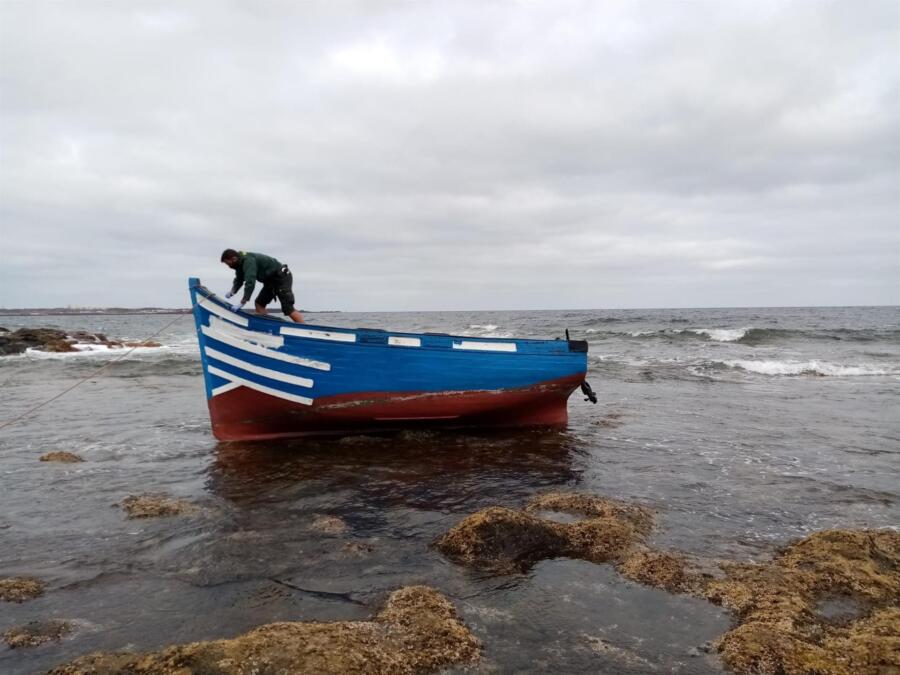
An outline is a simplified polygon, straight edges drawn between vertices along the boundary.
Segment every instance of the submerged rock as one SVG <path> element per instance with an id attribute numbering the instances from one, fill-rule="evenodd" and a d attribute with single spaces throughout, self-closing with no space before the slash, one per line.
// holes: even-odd
<path id="1" fill-rule="evenodd" d="M 602 637 L 585 635 L 584 637 L 590 649 L 595 653 L 604 656 L 606 659 L 614 661 L 629 669 L 634 669 L 644 673 L 658 670 L 656 665 L 648 661 L 631 650 L 616 646 Z"/>
<path id="2" fill-rule="evenodd" d="M 47 642 L 58 641 L 73 631 L 73 625 L 69 622 L 63 620 L 53 619 L 46 621 L 34 621 L 27 624 L 9 629 L 3 633 L 3 639 L 10 648 L 25 648 L 38 646 Z"/>
<path id="3" fill-rule="evenodd" d="M 205 673 L 228 674 L 263 673 L 358 673 L 389 674 L 430 672 L 454 664 L 473 662 L 479 657 L 480 643 L 459 619 L 451 603 L 434 589 L 422 586 L 403 588 L 391 594 L 383 610 L 370 621 L 334 622 L 284 622 L 265 625 L 235 638 L 173 646 L 158 652 L 138 654 L 96 652 L 49 671 L 56 675 L 103 675 L 123 672 L 146 675 Z"/>
<path id="4" fill-rule="evenodd" d="M 706 583 L 712 579 L 712 575 L 703 570 L 685 555 L 680 553 L 661 551 L 645 548 L 636 548 L 628 553 L 616 566 L 620 574 L 634 581 L 666 590 L 670 592 L 700 594 Z"/>
<path id="5" fill-rule="evenodd" d="M 158 494 L 146 494 L 137 496 L 130 496 L 123 500 L 121 505 L 127 512 L 129 518 L 140 518 L 163 517 L 185 514 L 196 510 L 195 506 L 189 501 Z"/>
<path id="6" fill-rule="evenodd" d="M 82 462 L 84 461 L 80 456 L 64 451 L 55 451 L 44 454 L 40 457 L 40 461 L 45 462 L 51 462 L 74 463 Z"/>
<path id="7" fill-rule="evenodd" d="M 495 506 L 481 511 L 466 518 L 434 542 L 436 548 L 452 559 L 484 569 L 499 571 L 523 571 L 542 559 L 565 556 L 603 563 L 618 558 L 649 531 L 652 525 L 652 513 L 644 507 L 601 497 L 567 493 L 551 493 L 530 500 L 524 512 Z M 559 511 L 583 515 L 584 519 L 571 523 L 561 523 L 534 515 L 531 511 Z"/>
<path id="8" fill-rule="evenodd" d="M 347 532 L 349 528 L 345 521 L 338 517 L 327 515 L 317 515 L 310 526 L 314 530 L 322 533 L 334 535 L 339 535 Z"/>
<path id="9" fill-rule="evenodd" d="M 10 578 L 0 579 L 0 600 L 10 602 L 20 603 L 43 595 L 45 588 L 44 583 L 37 579 L 25 577 L 14 577 Z"/>
<path id="10" fill-rule="evenodd" d="M 369 543 L 352 541 L 345 543 L 342 547 L 342 552 L 353 555 L 366 555 L 373 552 L 376 548 Z"/>
<path id="11" fill-rule="evenodd" d="M 617 428 L 623 424 L 622 419 L 622 413 L 611 413 L 600 419 L 596 420 L 591 423 L 595 426 L 606 428 Z"/>

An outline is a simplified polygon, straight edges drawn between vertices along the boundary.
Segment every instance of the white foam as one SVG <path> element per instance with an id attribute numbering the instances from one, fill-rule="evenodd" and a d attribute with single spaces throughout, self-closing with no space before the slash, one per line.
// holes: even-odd
<path id="1" fill-rule="evenodd" d="M 85 357 L 101 357 L 105 356 L 114 357 L 130 351 L 132 355 L 147 354 L 154 354 L 169 351 L 170 347 L 165 345 L 158 347 L 139 347 L 135 348 L 125 347 L 110 347 L 106 345 L 83 343 L 76 343 L 71 346 L 77 351 L 71 352 L 50 352 L 29 348 L 20 356 L 39 359 L 59 359 Z"/>
<path id="2" fill-rule="evenodd" d="M 505 338 L 512 337 L 511 333 L 503 332 L 497 332 L 499 327 L 498 325 L 490 324 L 470 324 L 467 330 L 462 333 L 463 335 L 468 336 L 495 337 Z"/>
<path id="3" fill-rule="evenodd" d="M 900 369 L 888 369 L 865 366 L 849 366 L 814 360 L 807 361 L 781 360 L 732 360 L 722 362 L 730 367 L 764 375 L 776 376 L 816 375 L 834 377 L 875 376 L 892 375 L 900 373 Z"/>
<path id="4" fill-rule="evenodd" d="M 702 328 L 700 329 L 688 329 L 688 331 L 700 335 L 705 335 L 711 340 L 719 342 L 734 342 L 740 340 L 746 335 L 750 328 L 727 329 L 708 329 Z"/>

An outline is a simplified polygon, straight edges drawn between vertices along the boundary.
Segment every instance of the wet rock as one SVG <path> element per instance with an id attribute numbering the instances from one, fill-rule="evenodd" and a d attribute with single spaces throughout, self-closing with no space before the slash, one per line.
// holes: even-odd
<path id="1" fill-rule="evenodd" d="M 641 543 L 652 524 L 652 513 L 644 507 L 588 495 L 553 493 L 532 499 L 524 512 L 495 506 L 470 515 L 435 542 L 437 548 L 457 562 L 502 572 L 521 571 L 539 560 L 559 556 L 614 563 L 621 574 L 636 581 L 673 592 L 692 594 L 722 605 L 736 614 L 737 625 L 713 644 L 727 665 L 737 672 L 756 675 L 877 675 L 900 672 L 900 532 L 889 530 L 830 530 L 817 532 L 784 548 L 770 563 L 758 564 L 720 562 L 713 574 L 708 562 L 679 553 L 654 550 Z M 573 523 L 562 523 L 533 515 L 545 511 L 577 513 L 585 517 Z"/>
<path id="2" fill-rule="evenodd" d="M 356 435 L 342 436 L 337 442 L 342 445 L 363 445 L 370 444 L 374 442 L 379 442 L 380 438 L 376 436 Z"/>
<path id="3" fill-rule="evenodd" d="M 600 562 L 617 559 L 648 532 L 652 524 L 652 513 L 644 507 L 601 497 L 566 493 L 551 493 L 531 500 L 524 511 L 493 507 L 478 512 L 466 518 L 434 542 L 435 547 L 451 559 L 480 568 L 501 572 L 524 571 L 541 559 L 565 556 Z M 571 523 L 561 523 L 534 515 L 532 511 L 559 511 L 583 515 L 584 519 Z"/>
<path id="4" fill-rule="evenodd" d="M 14 577 L 10 578 L 0 579 L 0 600 L 10 602 L 20 603 L 43 595 L 45 588 L 44 583 L 37 579 L 25 577 Z"/>
<path id="5" fill-rule="evenodd" d="M 0 333 L 0 355 L 20 354 L 29 349 L 51 352 L 73 352 L 78 351 L 75 345 L 93 345 L 104 346 L 112 349 L 141 346 L 150 347 L 160 347 L 159 343 L 149 341 L 141 343 L 110 339 L 103 334 L 80 331 L 69 333 L 63 330 L 47 328 L 22 328 L 12 332 L 7 331 Z"/>
<path id="6" fill-rule="evenodd" d="M 458 618 L 452 604 L 434 589 L 417 586 L 400 589 L 391 595 L 382 611 L 372 621 L 336 622 L 284 622 L 265 625 L 236 638 L 174 646 L 158 652 L 139 654 L 97 653 L 82 657 L 50 671 L 53 675 L 103 675 L 122 672 L 145 675 L 204 673 L 230 674 L 263 673 L 359 673 L 390 674 L 431 672 L 450 665 L 473 662 L 479 657 L 480 643 Z"/>
<path id="7" fill-rule="evenodd" d="M 888 530 L 829 530 L 813 534 L 787 547 L 770 564 L 725 564 L 726 579 L 710 581 L 704 592 L 706 597 L 731 609 L 738 615 L 739 625 L 720 639 L 717 646 L 727 664 L 740 673 L 824 673 L 839 675 L 900 671 L 900 533 Z M 818 611 L 821 599 L 836 597 L 852 598 L 856 612 L 837 624 Z"/>
<path id="8" fill-rule="evenodd" d="M 435 541 L 434 546 L 445 555 L 454 561 L 484 569 L 502 572 L 523 571 L 541 559 L 563 555 L 569 545 L 564 530 L 565 525 L 545 520 L 524 512 L 500 507 L 491 507 L 469 516 Z"/>
<path id="9" fill-rule="evenodd" d="M 74 351 L 74 349 L 66 339 L 66 331 L 42 328 L 22 328 L 12 332 L 7 332 L 0 335 L 0 354 L 6 355 L 23 353 L 27 348 L 44 349 L 52 351 Z"/>
<path id="10" fill-rule="evenodd" d="M 185 514 L 196 510 L 195 506 L 189 501 L 158 494 L 146 494 L 137 496 L 130 496 L 123 500 L 121 505 L 127 512 L 129 518 L 140 518 L 163 517 Z"/>
<path id="11" fill-rule="evenodd" d="M 58 641 L 73 631 L 73 625 L 69 622 L 56 619 L 45 621 L 34 621 L 27 624 L 9 629 L 3 633 L 3 639 L 10 648 L 25 648 L 38 646 L 47 642 Z"/>
<path id="12" fill-rule="evenodd" d="M 54 451 L 45 454 L 40 457 L 40 461 L 45 462 L 77 463 L 85 461 L 82 458 L 75 454 L 63 451 Z"/>
<path id="13" fill-rule="evenodd" d="M 647 549 L 640 549 L 629 552 L 617 565 L 618 571 L 627 578 L 648 585 L 664 589 L 670 592 L 700 594 L 710 576 L 702 572 L 683 554 Z"/>
<path id="14" fill-rule="evenodd" d="M 370 544 L 362 542 L 357 542 L 348 542 L 343 545 L 341 550 L 345 553 L 353 555 L 366 555 L 374 551 L 374 546 Z"/>
<path id="15" fill-rule="evenodd" d="M 348 525 L 339 517 L 327 515 L 317 515 L 310 526 L 313 529 L 324 534 L 339 535 L 347 532 L 349 529 Z"/>
<path id="16" fill-rule="evenodd" d="M 652 529 L 654 516 L 652 510 L 637 504 L 600 496 L 575 493 L 552 492 L 532 498 L 526 506 L 526 511 L 535 511 L 539 510 L 556 511 L 582 515 L 586 518 L 599 518 L 617 521 L 627 522 L 637 530 L 643 533 L 647 533 Z"/>

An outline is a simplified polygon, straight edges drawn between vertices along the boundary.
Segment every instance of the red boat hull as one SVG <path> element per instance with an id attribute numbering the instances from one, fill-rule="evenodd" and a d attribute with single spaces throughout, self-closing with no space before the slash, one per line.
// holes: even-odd
<path id="1" fill-rule="evenodd" d="M 369 432 L 408 427 L 420 422 L 430 427 L 459 428 L 471 427 L 492 428 L 535 426 L 562 426 L 568 422 L 567 399 L 583 380 L 582 373 L 521 388 L 489 391 L 369 393 L 346 394 L 317 398 L 311 406 L 296 403 L 242 386 L 215 396 L 208 401 L 214 437 L 223 441 L 239 441 Z"/>

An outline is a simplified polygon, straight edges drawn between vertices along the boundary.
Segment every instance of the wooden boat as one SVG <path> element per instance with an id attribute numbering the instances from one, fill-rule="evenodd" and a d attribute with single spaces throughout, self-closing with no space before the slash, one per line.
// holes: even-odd
<path id="1" fill-rule="evenodd" d="M 567 424 L 567 398 L 579 386 L 596 401 L 585 382 L 588 343 L 569 339 L 546 340 L 481 338 L 430 333 L 419 334 L 362 328 L 352 329 L 299 324 L 268 316 L 232 311 L 231 306 L 191 277 L 189 285 L 200 350 L 213 434 L 222 441 L 269 439 L 309 435 L 358 433 L 425 425 L 447 427 L 510 427 Z"/>

